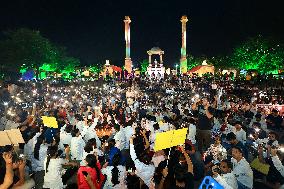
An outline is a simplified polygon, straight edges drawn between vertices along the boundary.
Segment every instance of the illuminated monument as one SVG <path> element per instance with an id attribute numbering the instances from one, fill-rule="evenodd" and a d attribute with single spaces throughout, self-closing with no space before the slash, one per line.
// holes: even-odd
<path id="1" fill-rule="evenodd" d="M 180 68 L 180 73 L 183 74 L 187 73 L 187 59 L 186 55 L 187 57 L 186 50 L 186 22 L 188 21 L 187 16 L 183 15 L 185 16 L 182 16 L 180 22 L 181 20 L 182 26 L 182 44 L 181 51 Z"/>
<path id="2" fill-rule="evenodd" d="M 158 47 L 153 47 L 151 50 L 147 51 L 147 52 L 149 56 L 149 66 L 147 68 L 147 74 L 148 74 L 150 78 L 154 78 L 159 79 L 164 78 L 165 71 L 165 67 L 163 65 L 163 57 L 164 51 L 163 51 Z M 152 55 L 158 55 L 160 60 L 159 63 L 158 63 L 156 59 L 152 62 Z"/>
<path id="3" fill-rule="evenodd" d="M 126 51 L 125 64 L 125 68 L 128 72 L 129 73 L 133 72 L 132 71 L 132 62 L 130 56 L 130 25 L 131 21 L 129 16 L 125 16 L 124 22 L 125 24 L 125 35 Z"/>

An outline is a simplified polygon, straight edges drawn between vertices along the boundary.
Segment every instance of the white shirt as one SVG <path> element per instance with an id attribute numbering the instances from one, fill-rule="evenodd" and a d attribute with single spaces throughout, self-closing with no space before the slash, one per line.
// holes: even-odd
<path id="1" fill-rule="evenodd" d="M 39 157 L 38 159 L 34 158 L 34 155 L 32 158 L 32 168 L 34 172 L 35 170 L 35 172 L 44 170 L 44 163 L 46 156 L 47 158 L 47 153 L 48 145 L 46 144 L 41 144 L 40 146 L 39 153 Z"/>
<path id="2" fill-rule="evenodd" d="M 65 129 L 65 126 L 61 128 L 60 135 L 60 140 L 59 145 L 60 149 L 64 151 L 64 144 L 68 144 L 69 146 L 71 145 L 71 141 L 72 137 L 71 133 L 67 133 L 64 129 Z"/>
<path id="3" fill-rule="evenodd" d="M 134 133 L 134 130 L 132 126 L 128 126 L 122 129 L 123 130 L 126 141 L 125 142 L 125 149 L 129 149 L 129 144 L 130 146 L 129 141 L 131 137 Z"/>
<path id="4" fill-rule="evenodd" d="M 76 159 L 77 160 L 83 160 L 83 155 L 85 144 L 85 143 L 81 136 L 77 136 L 79 137 L 72 137 L 71 142 L 70 148 L 71 152 L 71 156 L 72 160 Z"/>
<path id="5" fill-rule="evenodd" d="M 258 139 L 255 141 L 259 146 L 259 144 L 263 144 L 264 142 L 266 149 L 268 144 L 267 143 L 269 142 L 269 138 L 266 138 L 262 139 Z M 271 146 L 275 146 L 278 147 L 279 145 L 277 140 L 275 140 L 272 144 Z"/>
<path id="6" fill-rule="evenodd" d="M 130 153 L 131 157 L 134 162 L 136 168 L 137 176 L 141 178 L 148 187 L 150 187 L 155 170 L 155 166 L 153 164 L 147 165 L 142 162 L 138 160 L 134 149 L 134 145 L 132 144 L 130 144 Z"/>
<path id="7" fill-rule="evenodd" d="M 95 128 L 97 124 L 97 122 L 94 122 L 91 126 L 87 127 L 89 126 L 84 127 L 81 133 L 81 134 L 84 138 L 84 141 L 87 142 L 91 139 L 94 138 L 96 139 L 96 146 L 97 148 L 101 147 L 101 142 L 95 130 Z"/>
<path id="8" fill-rule="evenodd" d="M 214 178 L 218 183 L 224 187 L 224 189 L 236 189 L 238 188 L 237 181 L 235 176 L 232 172 L 230 173 L 219 175 L 215 178 Z"/>
<path id="9" fill-rule="evenodd" d="M 253 188 L 253 172 L 249 164 L 244 157 L 238 163 L 236 159 L 232 158 L 231 161 L 233 164 L 233 171 L 232 171 L 236 177 L 237 181 L 238 181 L 242 184 L 248 187 L 249 188 Z"/>
<path id="10" fill-rule="evenodd" d="M 86 121 L 78 121 L 76 125 L 76 129 L 77 127 L 81 133 L 82 132 L 84 127 L 86 127 L 85 122 Z"/>
<path id="11" fill-rule="evenodd" d="M 236 139 L 244 144 L 246 143 L 246 132 L 241 128 L 238 132 L 236 129 L 235 136 L 236 134 Z"/>
<path id="12" fill-rule="evenodd" d="M 121 127 L 121 130 L 116 133 L 114 137 L 115 141 L 115 147 L 116 147 L 120 150 L 122 150 L 126 148 L 126 138 L 124 133 Z"/>
<path id="13" fill-rule="evenodd" d="M 272 157 L 272 161 L 275 167 L 280 173 L 284 178 L 284 165 L 283 167 L 282 163 L 277 155 Z"/>
<path id="14" fill-rule="evenodd" d="M 196 126 L 194 124 L 190 124 L 188 128 L 188 130 L 187 139 L 191 141 L 192 144 L 196 144 L 196 138 L 195 140 L 196 132 Z"/>
<path id="15" fill-rule="evenodd" d="M 36 134 L 33 138 L 29 140 L 27 144 L 24 145 L 24 155 L 28 157 L 29 160 L 32 160 L 34 149 L 37 139 L 41 134 L 42 133 L 36 133 Z"/>
<path id="16" fill-rule="evenodd" d="M 120 183 L 114 186 L 113 187 L 112 178 L 112 169 L 115 167 L 111 166 L 107 166 L 106 168 L 104 168 L 101 170 L 102 174 L 103 174 L 107 176 L 106 179 L 103 189 L 127 189 L 126 181 L 127 171 L 126 173 L 126 168 L 123 166 L 119 165 L 118 167 L 117 165 L 118 171 L 118 180 Z"/>
<path id="17" fill-rule="evenodd" d="M 48 171 L 47 173 L 46 170 L 46 165 L 47 157 L 44 162 L 44 168 L 45 172 L 43 188 L 58 189 L 63 189 L 62 174 L 62 164 L 66 163 L 67 161 L 61 158 L 52 159 L 51 158 L 47 169 Z"/>
<path id="18" fill-rule="evenodd" d="M 225 131 L 222 132 L 225 134 L 227 134 L 231 132 L 236 133 L 236 128 L 233 126 L 229 124 L 227 124 L 227 128 L 226 126 Z"/>

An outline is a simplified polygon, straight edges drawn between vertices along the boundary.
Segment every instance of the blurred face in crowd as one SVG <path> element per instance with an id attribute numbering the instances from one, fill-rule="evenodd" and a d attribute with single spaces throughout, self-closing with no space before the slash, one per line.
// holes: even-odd
<path id="1" fill-rule="evenodd" d="M 241 160 L 242 158 L 242 154 L 238 149 L 234 148 L 232 150 L 232 154 L 233 158 L 237 160 Z"/>
<path id="2" fill-rule="evenodd" d="M 226 162 L 221 162 L 220 165 L 220 169 L 223 174 L 225 174 L 231 172 L 231 170 L 228 166 Z"/>
<path id="3" fill-rule="evenodd" d="M 272 114 L 273 116 L 277 117 L 279 114 L 279 112 L 277 111 L 273 111 Z"/>
<path id="4" fill-rule="evenodd" d="M 219 136 L 216 136 L 215 139 L 215 145 L 217 145 L 221 144 L 221 140 Z"/>
<path id="5" fill-rule="evenodd" d="M 209 103 L 207 98 L 203 98 L 202 101 L 203 106 L 207 106 Z"/>
<path id="6" fill-rule="evenodd" d="M 276 140 L 276 137 L 274 133 L 270 133 L 268 136 L 269 140 Z"/>
<path id="7" fill-rule="evenodd" d="M 236 131 L 237 130 L 239 130 L 243 127 L 239 124 L 235 124 Z"/>

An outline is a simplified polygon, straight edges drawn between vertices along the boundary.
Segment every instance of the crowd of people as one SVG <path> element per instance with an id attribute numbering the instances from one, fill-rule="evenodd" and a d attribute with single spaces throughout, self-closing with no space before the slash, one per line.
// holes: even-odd
<path id="1" fill-rule="evenodd" d="M 284 172 L 282 147 L 284 123 L 283 116 L 284 92 L 282 88 L 284 80 L 259 76 L 248 80 L 226 76 L 207 75 L 203 77 L 170 77 L 158 80 L 151 80 L 141 77 L 126 81 L 85 81 L 79 80 L 66 82 L 45 80 L 46 81 L 20 81 L 13 84 L 5 82 L 1 83 L 0 102 L 0 130 L 19 129 L 25 142 L 18 145 L 8 145 L 0 147 L 0 189 L 11 188 L 40 188 L 59 189 L 63 188 L 96 189 L 126 188 L 133 189 L 143 188 L 158 189 L 190 189 L 197 188 L 205 176 L 211 176 L 225 189 L 280 188 L 284 183 Z M 155 152 L 155 143 L 157 133 L 180 129 L 188 128 L 187 136 L 183 144 Z M 55 117 L 59 128 L 49 127 L 43 123 L 42 116 Z M 258 106 L 263 103 L 269 106 Z"/>

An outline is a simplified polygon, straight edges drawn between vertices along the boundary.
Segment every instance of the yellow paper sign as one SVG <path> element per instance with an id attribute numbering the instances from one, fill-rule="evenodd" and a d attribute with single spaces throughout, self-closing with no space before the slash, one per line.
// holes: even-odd
<path id="1" fill-rule="evenodd" d="M 42 116 L 43 124 L 48 127 L 53 128 L 58 128 L 58 124 L 55 117 Z"/>
<path id="2" fill-rule="evenodd" d="M 173 130 L 165 132 L 159 133 L 156 134 L 156 138 L 155 142 L 154 151 L 157 151 L 183 144 L 185 143 L 187 132 L 188 128 L 182 128 L 184 129 Z"/>
<path id="3" fill-rule="evenodd" d="M 186 139 L 187 131 L 188 133 L 188 128 L 184 128 L 182 129 L 174 130 L 174 132 L 172 140 L 172 146 L 176 146 L 184 144 Z"/>

